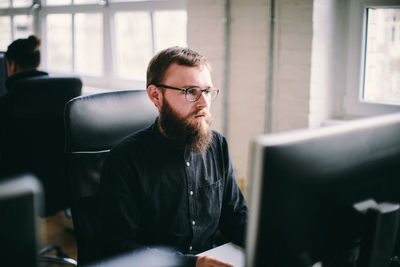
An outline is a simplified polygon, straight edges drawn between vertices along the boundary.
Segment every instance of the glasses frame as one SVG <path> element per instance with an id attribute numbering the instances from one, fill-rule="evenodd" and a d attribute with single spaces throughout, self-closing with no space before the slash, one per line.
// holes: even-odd
<path id="1" fill-rule="evenodd" d="M 198 88 L 200 87 L 194 86 L 186 88 L 181 88 L 169 86 L 161 84 L 153 84 L 156 86 L 162 88 L 177 90 L 185 92 L 185 99 L 189 102 L 195 102 L 199 100 L 203 92 L 211 91 L 215 91 L 216 93 L 215 97 L 214 98 L 210 98 L 210 102 L 211 101 L 215 100 L 219 93 L 219 89 L 211 87 L 211 88 L 206 89 L 202 89 L 200 88 L 200 93 L 195 100 L 189 100 L 187 96 L 188 94 L 188 90 L 194 88 Z"/>

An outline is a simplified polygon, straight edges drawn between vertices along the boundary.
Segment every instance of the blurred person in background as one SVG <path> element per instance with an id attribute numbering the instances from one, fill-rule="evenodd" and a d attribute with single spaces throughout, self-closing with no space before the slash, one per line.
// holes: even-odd
<path id="1" fill-rule="evenodd" d="M 25 39 L 18 39 L 9 45 L 5 55 L 7 68 L 8 78 L 6 82 L 6 87 L 8 91 L 12 90 L 13 85 L 19 80 L 32 77 L 43 76 L 48 76 L 48 73 L 38 70 L 40 63 L 40 52 L 39 48 L 41 44 L 41 40 L 36 36 L 32 35 Z"/>
<path id="2" fill-rule="evenodd" d="M 3 176 L 10 175 L 13 171 L 10 166 L 6 161 L 5 153 L 8 138 L 7 135 L 7 130 L 10 125 L 10 113 L 11 109 L 10 98 L 10 92 L 12 92 L 15 83 L 23 79 L 42 76 L 48 76 L 48 73 L 38 70 L 40 63 L 40 52 L 39 48 L 41 44 L 41 41 L 39 37 L 32 35 L 25 39 L 17 39 L 9 45 L 5 55 L 7 71 L 8 77 L 5 84 L 6 85 L 7 93 L 0 98 L 0 177 Z"/>

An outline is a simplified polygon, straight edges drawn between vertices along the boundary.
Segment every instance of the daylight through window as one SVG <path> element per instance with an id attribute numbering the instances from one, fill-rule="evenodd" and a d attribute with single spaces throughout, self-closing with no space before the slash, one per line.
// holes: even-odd
<path id="1" fill-rule="evenodd" d="M 183 0 L 170 0 L 158 1 L 154 0 L 134 1 L 125 0 L 121 1 L 77 0 L 42 0 L 40 9 L 32 6 L 32 0 L 0 0 L 0 51 L 5 51 L 12 41 L 19 38 L 25 38 L 34 33 L 40 36 L 42 40 L 41 52 L 42 56 L 41 69 L 56 75 L 77 75 L 81 77 L 85 86 L 109 89 L 145 89 L 146 68 L 149 61 L 154 54 L 160 50 L 173 45 L 186 46 L 186 30 L 187 18 Z"/>
<path id="2" fill-rule="evenodd" d="M 365 51 L 364 66 L 364 78 L 362 100 L 372 102 L 392 104 L 400 104 L 400 14 L 400 9 L 384 8 L 367 8 Z"/>

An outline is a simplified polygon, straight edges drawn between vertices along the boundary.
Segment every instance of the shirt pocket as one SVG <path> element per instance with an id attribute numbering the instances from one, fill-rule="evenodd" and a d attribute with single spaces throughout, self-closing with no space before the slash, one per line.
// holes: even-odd
<path id="1" fill-rule="evenodd" d="M 214 225 L 218 223 L 221 213 L 222 206 L 223 192 L 223 183 L 221 178 L 215 182 L 211 184 L 207 184 L 202 186 L 198 188 L 198 196 L 196 202 L 198 209 L 198 216 L 201 220 L 204 225 L 210 224 Z"/>

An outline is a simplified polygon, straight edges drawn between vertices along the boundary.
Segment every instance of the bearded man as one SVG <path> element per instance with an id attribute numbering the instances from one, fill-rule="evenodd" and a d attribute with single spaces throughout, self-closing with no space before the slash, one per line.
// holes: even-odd
<path id="1" fill-rule="evenodd" d="M 159 116 L 153 125 L 127 137 L 112 150 L 104 165 L 101 178 L 101 191 L 104 233 L 108 251 L 118 253 L 140 249 L 149 249 L 156 246 L 166 246 L 177 251 L 187 266 L 233 266 L 214 258 L 194 255 L 228 241 L 243 246 L 245 226 L 248 212 L 246 201 L 236 182 L 228 151 L 227 141 L 223 136 L 210 128 L 212 118 L 209 111 L 211 103 L 218 95 L 218 90 L 213 87 L 210 72 L 210 64 L 205 57 L 190 49 L 179 47 L 171 47 L 160 52 L 150 61 L 147 71 L 147 92 L 150 99 L 158 109 Z"/>

